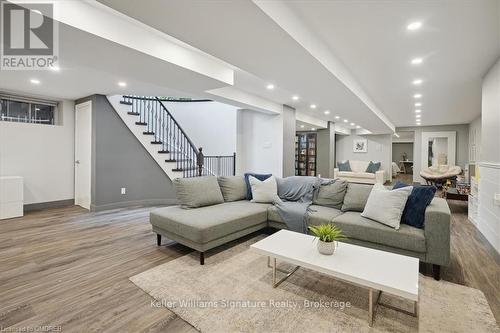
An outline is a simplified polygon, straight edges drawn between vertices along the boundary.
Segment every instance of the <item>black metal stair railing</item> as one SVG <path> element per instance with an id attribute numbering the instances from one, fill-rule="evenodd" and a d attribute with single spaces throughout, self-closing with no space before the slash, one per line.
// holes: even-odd
<path id="1" fill-rule="evenodd" d="M 182 172 L 182 177 L 194 177 L 208 175 L 215 175 L 219 176 L 235 174 L 235 154 L 228 156 L 204 156 L 202 152 L 202 148 L 197 148 L 159 98 L 155 97 L 139 96 L 123 96 L 122 104 L 126 104 L 131 106 L 131 111 L 127 113 L 139 117 L 136 126 L 144 126 L 143 134 L 151 136 L 151 144 L 158 145 L 158 153 L 169 157 L 164 162 L 175 162 L 175 167 L 172 171 Z"/>

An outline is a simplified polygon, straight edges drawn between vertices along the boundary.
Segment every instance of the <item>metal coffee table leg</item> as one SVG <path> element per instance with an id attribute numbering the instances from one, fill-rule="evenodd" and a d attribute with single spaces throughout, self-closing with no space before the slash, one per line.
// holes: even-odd
<path id="1" fill-rule="evenodd" d="M 277 268 L 277 259 L 273 257 L 273 265 L 270 264 L 271 259 L 268 255 L 268 267 L 273 269 L 273 288 L 275 288 L 278 286 L 296 271 L 300 268 L 300 266 L 296 266 L 292 271 L 287 271 Z M 286 274 L 285 276 L 278 281 L 277 280 L 277 272 L 280 272 Z"/>

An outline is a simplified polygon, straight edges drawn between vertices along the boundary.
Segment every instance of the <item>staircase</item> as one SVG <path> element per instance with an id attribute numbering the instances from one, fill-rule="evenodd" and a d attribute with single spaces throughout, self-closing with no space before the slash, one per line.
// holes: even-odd
<path id="1" fill-rule="evenodd" d="M 156 97 L 134 96 L 117 96 L 108 96 L 108 100 L 128 127 L 164 171 L 170 179 L 203 176 L 209 175 L 220 176 L 235 175 L 235 154 L 227 156 L 204 156 L 201 148 L 197 148 L 168 110 L 160 99 Z"/>

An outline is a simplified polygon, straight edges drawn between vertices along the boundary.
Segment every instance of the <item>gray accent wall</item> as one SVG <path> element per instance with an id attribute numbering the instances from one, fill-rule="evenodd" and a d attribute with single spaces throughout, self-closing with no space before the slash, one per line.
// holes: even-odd
<path id="1" fill-rule="evenodd" d="M 362 136 L 354 135 L 336 135 L 336 161 L 354 160 L 363 161 L 381 162 L 381 167 L 385 172 L 385 180 L 392 180 L 392 134 L 384 134 L 382 135 L 366 135 Z M 367 153 L 353 153 L 353 140 L 363 138 L 367 139 Z"/>
<path id="2" fill-rule="evenodd" d="M 143 205 L 172 204 L 176 202 L 175 190 L 171 181 L 168 177 L 124 123 L 104 95 L 93 95 L 75 102 L 78 104 L 87 100 L 92 100 L 92 115 L 93 119 L 92 130 L 92 177 L 91 181 L 92 187 L 91 209 L 96 211 L 139 204 Z M 121 187 L 126 188 L 126 195 L 121 194 Z"/>
<path id="3" fill-rule="evenodd" d="M 321 175 L 324 178 L 333 178 L 333 170 L 335 167 L 335 124 L 329 121 L 327 129 L 322 129 L 317 131 L 317 174 Z"/>
<path id="4" fill-rule="evenodd" d="M 414 155 L 413 178 L 413 182 L 425 182 L 420 176 L 421 166 L 422 134 L 424 132 L 431 132 L 452 131 L 456 131 L 456 165 L 461 166 L 462 170 L 469 161 L 468 151 L 469 137 L 469 124 L 459 124 L 455 125 L 424 126 L 416 127 L 401 127 L 396 128 L 396 132 L 405 131 L 415 131 L 414 148 Z"/>
<path id="5" fill-rule="evenodd" d="M 283 177 L 293 176 L 295 173 L 295 139 L 296 117 L 296 112 L 294 108 L 284 105 L 282 114 L 283 120 Z"/>
<path id="6" fill-rule="evenodd" d="M 413 155 L 414 145 L 415 144 L 406 142 L 404 144 L 403 142 L 399 143 L 393 142 L 392 149 L 392 161 L 398 163 L 402 160 L 403 153 L 406 153 L 408 160 L 413 161 Z"/>

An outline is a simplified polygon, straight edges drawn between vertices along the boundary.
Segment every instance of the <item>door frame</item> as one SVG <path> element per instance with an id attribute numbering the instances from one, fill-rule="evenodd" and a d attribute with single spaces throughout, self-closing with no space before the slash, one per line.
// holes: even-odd
<path id="1" fill-rule="evenodd" d="M 75 105 L 75 138 L 74 147 L 75 151 L 74 155 L 74 171 L 75 175 L 74 180 L 74 196 L 75 204 L 87 209 L 90 210 L 91 206 L 92 172 L 92 119 L 93 121 L 92 112 L 92 101 L 91 100 L 81 103 Z M 79 146 L 78 131 L 78 119 L 79 115 L 78 112 L 83 112 L 80 110 L 85 108 L 89 109 L 88 113 L 89 121 L 88 137 L 86 139 L 84 144 L 88 144 L 90 148 L 89 157 L 87 155 L 89 168 L 88 169 L 88 188 L 85 192 L 89 192 L 84 197 L 88 197 L 88 200 L 81 200 L 82 196 L 80 193 L 77 170 L 77 157 L 79 153 L 78 144 Z"/>

